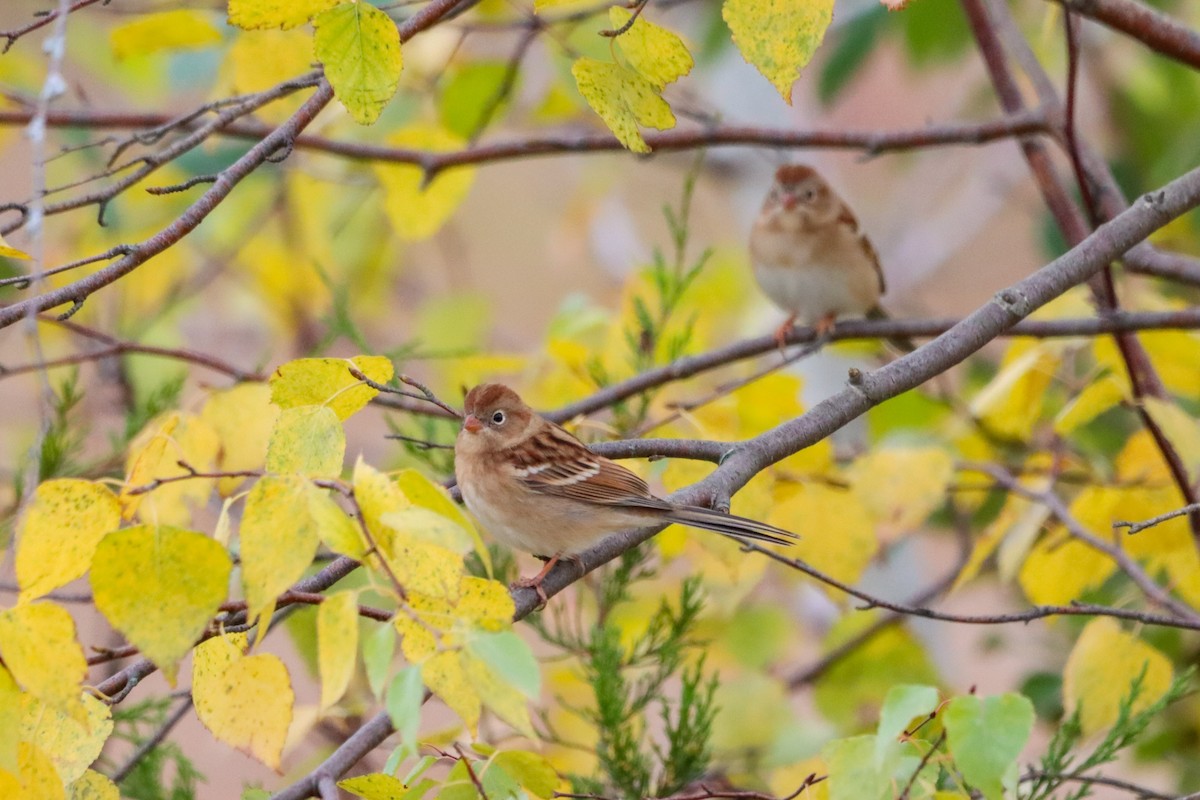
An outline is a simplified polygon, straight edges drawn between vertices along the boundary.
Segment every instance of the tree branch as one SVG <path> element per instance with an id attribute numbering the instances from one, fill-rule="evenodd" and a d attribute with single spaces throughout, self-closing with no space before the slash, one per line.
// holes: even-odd
<path id="1" fill-rule="evenodd" d="M 1053 0 L 1068 9 L 1076 12 L 1110 28 L 1140 41 L 1152 50 L 1196 69 L 1200 69 L 1200 35 L 1169 16 L 1145 4 L 1128 0 Z"/>

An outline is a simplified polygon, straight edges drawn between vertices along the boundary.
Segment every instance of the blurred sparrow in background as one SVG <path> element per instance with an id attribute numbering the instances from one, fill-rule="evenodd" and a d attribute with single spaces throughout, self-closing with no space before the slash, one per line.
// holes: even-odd
<path id="1" fill-rule="evenodd" d="M 678 505 L 651 495 L 647 484 L 630 470 L 592 452 L 569 432 L 537 415 L 509 388 L 500 384 L 480 384 L 466 394 L 464 422 L 455 443 L 455 472 L 464 503 L 476 518 L 500 543 L 547 559 L 544 567 L 536 577 L 520 579 L 515 585 L 535 588 L 545 602 L 540 583 L 559 559 L 572 559 L 607 536 L 625 529 L 679 523 L 716 532 L 741 541 L 756 541 L 787 545 L 796 535 L 763 523 L 697 506 Z"/>
<path id="2" fill-rule="evenodd" d="M 848 206 L 813 168 L 803 165 L 787 165 L 779 168 L 761 211 L 753 226 L 749 243 L 755 277 L 766 295 L 790 316 L 774 333 L 781 350 L 787 334 L 796 321 L 815 326 L 818 336 L 829 334 L 840 316 L 861 316 L 879 320 L 887 316 L 877 304 L 886 287 L 878 256 Z M 902 350 L 913 350 L 912 342 L 898 340 L 893 343 Z"/>

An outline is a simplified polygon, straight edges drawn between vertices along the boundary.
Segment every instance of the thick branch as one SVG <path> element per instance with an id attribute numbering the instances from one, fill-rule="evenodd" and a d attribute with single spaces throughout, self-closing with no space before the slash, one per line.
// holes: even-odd
<path id="1" fill-rule="evenodd" d="M 1138 40 L 1153 50 L 1196 69 L 1200 69 L 1200 35 L 1169 16 L 1145 4 L 1131 0 L 1054 0 L 1065 7 L 1119 32 Z"/>

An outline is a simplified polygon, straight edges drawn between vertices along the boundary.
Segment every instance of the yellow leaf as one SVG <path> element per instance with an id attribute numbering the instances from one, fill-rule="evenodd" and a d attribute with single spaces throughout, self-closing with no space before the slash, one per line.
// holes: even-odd
<path id="1" fill-rule="evenodd" d="M 327 493 L 314 487 L 308 496 L 308 510 L 317 526 L 317 531 L 321 541 L 332 551 L 361 561 L 366 555 L 368 548 L 358 522 L 350 517 Z"/>
<path id="2" fill-rule="evenodd" d="M 1193 399 L 1200 397 L 1200 376 L 1195 366 L 1200 360 L 1200 337 L 1191 331 L 1164 331 L 1140 331 L 1137 336 L 1168 391 Z M 1097 337 L 1093 342 L 1093 350 L 1098 363 L 1123 376 L 1125 372 L 1124 361 L 1113 337 Z"/>
<path id="3" fill-rule="evenodd" d="M 341 474 L 346 443 L 344 428 L 334 412 L 327 406 L 308 405 L 282 410 L 268 443 L 266 467 L 269 472 L 282 474 L 295 473 L 307 477 L 336 478 Z"/>
<path id="4" fill-rule="evenodd" d="M 63 783 L 68 785 L 81 778 L 100 754 L 113 729 L 112 714 L 109 706 L 91 694 L 83 693 L 78 696 L 80 719 L 48 707 L 31 696 L 23 696 L 21 705 L 20 739 L 36 745 L 54 764 Z"/>
<path id="5" fill-rule="evenodd" d="M 472 548 L 473 542 L 470 536 L 457 521 L 429 509 L 413 505 L 406 508 L 383 513 L 379 518 L 383 525 L 407 537 L 420 541 L 438 545 L 460 553 L 468 551 Z"/>
<path id="6" fill-rule="evenodd" d="M 392 574 L 396 577 L 404 590 L 430 596 L 451 599 L 457 598 L 464 559 L 461 554 L 446 548 L 385 527 L 377 532 L 373 531 L 378 547 Z"/>
<path id="7" fill-rule="evenodd" d="M 817 755 L 798 762 L 788 764 L 772 771 L 768 780 L 768 785 L 772 793 L 782 797 L 795 792 L 797 787 L 805 783 L 809 776 L 829 775 L 829 770 L 824 761 Z M 799 796 L 805 800 L 828 800 L 828 781 L 821 781 L 808 788 Z M 963 800 L 970 800 L 964 794 Z"/>
<path id="8" fill-rule="evenodd" d="M 1152 397 L 1146 397 L 1142 399 L 1143 408 L 1156 423 L 1181 459 L 1185 468 L 1193 479 L 1200 468 L 1200 426 L 1194 418 L 1173 402 Z"/>
<path id="9" fill-rule="evenodd" d="M 18 606 L 0 613 L 0 654 L 12 677 L 22 689 L 52 708 L 70 713 L 77 718 L 83 715 L 78 702 L 81 682 L 86 675 L 87 665 L 81 648 L 76 639 L 74 621 L 65 609 L 50 602 L 38 602 Z"/>
<path id="10" fill-rule="evenodd" d="M 0 257 L 4 257 L 22 260 L 29 260 L 31 257 L 25 252 L 11 246 L 0 235 Z"/>
<path id="11" fill-rule="evenodd" d="M 272 654 L 242 655 L 247 642 L 245 634 L 213 637 L 195 649 L 192 687 L 198 717 L 217 739 L 249 754 L 275 770 L 279 769 L 281 753 L 292 718 L 294 695 L 287 670 L 282 661 Z"/>
<path id="12" fill-rule="evenodd" d="M 459 505 L 453 502 L 448 493 L 442 486 L 434 483 L 414 469 L 406 469 L 399 472 L 396 477 L 396 484 L 413 504 L 434 512 L 452 521 L 467 533 L 489 576 L 493 573 L 490 553 L 478 531 Z"/>
<path id="13" fill-rule="evenodd" d="M 1040 416 L 1046 392 L 1060 362 L 1061 343 L 1019 340 L 1010 345 L 1006 353 L 1000 370 L 988 385 L 971 401 L 970 412 L 983 423 L 987 430 L 1004 438 L 1023 441 L 1028 438 Z"/>
<path id="14" fill-rule="evenodd" d="M 511 625 L 515 607 L 511 596 L 506 586 L 502 582 L 471 576 L 464 576 L 461 581 L 456 610 L 459 617 L 474 624 L 487 631 L 497 631 L 505 629 Z"/>
<path id="15" fill-rule="evenodd" d="M 341 3 L 314 18 L 314 48 L 317 59 L 323 63 L 326 76 L 336 95 L 358 124 L 367 125 L 374 123 L 396 91 L 402 66 L 401 44 L 397 27 L 386 13 L 364 2 Z"/>
<path id="16" fill-rule="evenodd" d="M 943 504 L 954 470 L 953 458 L 946 450 L 933 446 L 921 447 L 887 447 L 875 450 L 856 460 L 848 473 L 856 501 L 874 514 L 881 523 L 898 531 L 907 531 L 916 528 L 935 510 Z"/>
<path id="17" fill-rule="evenodd" d="M 1116 570 L 1116 564 L 1107 556 L 1084 543 L 1070 537 L 1062 530 L 1056 534 L 1045 537 L 1036 544 L 1024 562 L 1018 577 L 1022 589 L 1031 603 L 1053 605 L 1069 603 L 1079 599 L 1085 591 L 1099 586 Z"/>
<path id="18" fill-rule="evenodd" d="M 1140 693 L 1132 705 L 1132 714 L 1144 709 L 1161 697 L 1170 686 L 1173 672 L 1170 662 L 1161 652 L 1130 634 L 1123 632 L 1116 619 L 1100 618 L 1089 623 L 1080 635 L 1064 667 L 1063 692 L 1067 715 L 1078 709 L 1084 735 L 1088 736 L 1109 727 L 1116 721 L 1121 701 L 1129 695 L 1132 683 L 1145 670 Z"/>
<path id="19" fill-rule="evenodd" d="M 498 677 L 488 664 L 481 659 L 467 652 L 463 652 L 460 657 L 464 670 L 476 696 L 482 698 L 487 707 L 500 719 L 511 726 L 519 733 L 531 739 L 536 738 L 529 716 L 527 698 L 519 689 Z"/>
<path id="20" fill-rule="evenodd" d="M 110 41 L 114 56 L 118 60 L 165 50 L 202 48 L 220 41 L 221 35 L 217 28 L 210 23 L 208 14 L 197 10 L 179 9 L 137 16 L 134 21 L 117 26 L 110 31 Z"/>
<path id="21" fill-rule="evenodd" d="M 341 789 L 365 800 L 404 800 L 411 796 L 408 791 L 410 787 L 394 776 L 383 773 L 371 773 L 339 781 L 337 785 Z"/>
<path id="22" fill-rule="evenodd" d="M 398 613 L 394 620 L 394 625 L 401 638 L 401 649 L 404 656 L 411 664 L 421 664 L 433 655 L 437 650 L 438 638 L 428 624 L 423 624 L 424 620 L 418 611 L 413 616 L 406 612 Z"/>
<path id="23" fill-rule="evenodd" d="M 362 516 L 362 520 L 372 532 L 387 528 L 382 519 L 383 515 L 410 507 L 412 503 L 401 489 L 398 484 L 383 473 L 370 466 L 361 457 L 356 461 L 353 473 L 354 496 Z"/>
<path id="24" fill-rule="evenodd" d="M 358 638 L 358 620 L 357 593 L 352 590 L 332 593 L 318 608 L 317 625 L 318 663 L 321 680 L 321 709 L 327 709 L 342 697 L 354 673 Z"/>
<path id="25" fill-rule="evenodd" d="M 68 791 L 68 800 L 120 800 L 120 794 L 118 788 L 109 778 L 102 774 L 89 769 L 84 774 L 70 785 Z"/>
<path id="26" fill-rule="evenodd" d="M 39 486 L 20 523 L 15 563 L 16 576 L 21 589 L 20 602 L 31 600 L 82 576 L 90 565 L 96 545 L 105 534 L 120 526 L 120 506 L 116 497 L 108 488 L 100 484 L 76 479 L 48 480 Z"/>
<path id="27" fill-rule="evenodd" d="M 376 163 L 373 167 L 376 177 L 384 191 L 384 209 L 393 230 L 400 239 L 415 241 L 428 238 L 438 231 L 465 199 L 474 181 L 473 168 L 456 168 L 438 173 L 426 187 L 422 169 L 417 165 Z M 386 138 L 386 143 L 393 147 L 433 152 L 442 152 L 460 149 L 467 144 L 463 139 L 442 128 L 428 125 L 412 125 Z"/>
<path id="28" fill-rule="evenodd" d="M 589 105 L 602 119 L 622 145 L 633 152 L 648 153 L 651 149 L 639 132 L 639 126 L 650 127 L 660 130 L 667 130 L 675 127 L 675 118 L 669 106 L 661 96 L 658 87 L 635 71 L 616 64 L 583 57 L 574 62 L 572 69 L 579 91 Z"/>
<path id="29" fill-rule="evenodd" d="M 232 567 L 228 554 L 222 546 L 202 533 L 167 526 L 157 527 L 144 525 L 108 534 L 98 545 L 92 567 L 91 578 L 96 605 L 114 627 L 120 631 L 163 671 L 173 686 L 179 660 L 190 650 L 226 597 L 228 580 Z"/>
<path id="30" fill-rule="evenodd" d="M 277 368 L 270 378 L 271 402 L 284 409 L 313 405 L 327 406 L 343 421 L 364 407 L 378 394 L 377 390 L 364 383 L 349 372 L 352 367 L 376 383 L 387 383 L 394 374 L 392 362 L 384 356 L 360 356 L 351 359 L 329 358 L 307 358 L 290 361 Z"/>
<path id="31" fill-rule="evenodd" d="M 648 21 L 643 13 L 616 40 L 621 50 L 635 70 L 660 90 L 668 84 L 689 73 L 694 65 L 693 59 L 684 42 L 677 34 Z M 622 6 L 612 6 L 609 10 L 611 23 L 614 29 L 619 29 L 627 23 L 634 14 Z"/>
<path id="32" fill-rule="evenodd" d="M 421 664 L 422 678 L 428 688 L 444 702 L 448 707 L 462 718 L 469 731 L 475 735 L 481 712 L 481 700 L 465 671 L 462 659 L 466 655 L 458 651 L 444 651 L 435 654 Z"/>
<path id="33" fill-rule="evenodd" d="M 1056 416 L 1054 422 L 1054 432 L 1060 436 L 1065 436 L 1123 401 L 1129 394 L 1128 381 L 1120 379 L 1110 373 L 1093 382 L 1066 404 Z"/>
<path id="34" fill-rule="evenodd" d="M 724 0 L 722 15 L 742 56 L 776 87 L 786 102 L 791 103 L 792 88 L 801 68 L 807 64 L 821 42 L 832 19 L 834 0 Z"/>
<path id="35" fill-rule="evenodd" d="M 305 31 L 258 30 L 242 32 L 236 36 L 230 49 L 227 64 L 233 91 L 240 94 L 257 93 L 309 72 L 313 62 L 312 37 Z M 277 255 L 280 260 L 286 260 L 287 248 L 276 240 L 273 247 L 267 246 L 258 235 L 242 249 L 241 258 L 259 277 L 260 283 L 265 283 L 263 272 L 273 273 L 276 264 L 264 264 L 259 261 L 266 254 L 273 263 Z M 272 123 L 282 123 L 302 103 L 303 92 L 256 109 L 255 114 Z M 294 296 L 280 287 L 276 295 L 261 299 L 277 303 Z M 312 275 L 310 280 L 302 282 L 305 289 L 319 289 L 318 279 Z M 294 261 L 287 261 L 293 286 L 298 282 Z M 309 279 L 311 270 L 299 273 Z M 280 0 L 289 6 L 291 0 Z"/>
<path id="36" fill-rule="evenodd" d="M 798 558 L 842 581 L 855 582 L 879 548 L 872 518 L 851 492 L 821 484 L 803 484 L 790 498 L 774 506 L 767 519 L 773 525 L 800 533 L 801 539 L 785 552 L 790 557 Z M 837 531 L 836 535 L 827 535 L 828 531 Z"/>
<path id="37" fill-rule="evenodd" d="M 18 751 L 20 782 L 20 793 L 5 794 L 5 797 L 11 797 L 15 800 L 65 800 L 66 796 L 63 783 L 48 756 L 39 748 L 29 742 L 20 742 Z"/>
<path id="38" fill-rule="evenodd" d="M 22 694 L 8 670 L 0 664 L 0 773 L 5 771 L 15 774 L 19 772 L 17 757 L 17 745 L 19 738 L 20 711 Z"/>
<path id="39" fill-rule="evenodd" d="M 243 587 L 246 600 L 248 617 L 252 620 L 273 607 L 277 597 L 300 578 L 315 556 L 319 540 L 317 523 L 309 511 L 309 493 L 321 491 L 299 475 L 265 476 L 257 482 L 248 494 L 239 533 Z"/>
<path id="40" fill-rule="evenodd" d="M 182 526 L 190 523 L 193 509 L 205 505 L 216 482 L 208 478 L 188 478 L 166 482 L 141 495 L 130 495 L 129 490 L 149 486 L 156 480 L 185 476 L 190 473 L 180 462 L 199 472 L 208 472 L 213 469 L 220 445 L 216 432 L 195 414 L 174 412 L 151 420 L 130 446 L 126 481 L 121 496 L 125 519 L 132 519 L 135 511 L 144 522 Z"/>
<path id="41" fill-rule="evenodd" d="M 230 24 L 246 29 L 277 28 L 292 28 L 306 23 L 314 16 L 338 4 L 341 0 L 228 0 L 228 20 Z"/>
<path id="42" fill-rule="evenodd" d="M 229 389 L 212 393 L 201 411 L 200 418 L 215 431 L 221 444 L 216 464 L 218 470 L 229 472 L 258 470 L 264 467 L 268 441 L 281 410 L 270 402 L 270 388 L 264 383 L 243 383 Z M 244 482 L 244 478 L 222 478 L 218 483 L 218 491 L 223 496 L 229 496 Z"/>

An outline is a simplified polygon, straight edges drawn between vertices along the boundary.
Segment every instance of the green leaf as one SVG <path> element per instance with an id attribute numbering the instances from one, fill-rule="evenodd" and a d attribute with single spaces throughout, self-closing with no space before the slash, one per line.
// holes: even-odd
<path id="1" fill-rule="evenodd" d="M 323 63 L 326 75 L 336 95 L 356 122 L 363 125 L 373 124 L 396 91 L 402 66 L 399 32 L 392 20 L 382 11 L 364 2 L 342 3 L 314 18 L 315 29 L 314 49 L 317 59 Z"/>
<path id="2" fill-rule="evenodd" d="M 361 637 L 362 655 L 369 686 L 376 697 L 381 697 L 393 658 L 396 641 L 395 628 L 391 625 L 372 625 L 367 633 Z"/>
<path id="3" fill-rule="evenodd" d="M 1015 692 L 983 699 L 973 696 L 957 697 L 948 704 L 943 716 L 949 751 L 966 781 L 980 790 L 990 800 L 1001 800 L 1005 786 L 1015 789 L 1016 761 L 1032 730 L 1035 716 L 1032 702 Z"/>
<path id="4" fill-rule="evenodd" d="M 881 710 L 874 755 L 875 768 L 882 768 L 888 760 L 889 756 L 896 752 L 897 738 L 914 718 L 920 716 L 924 717 L 936 709 L 938 704 L 938 693 L 935 687 L 915 685 L 898 685 L 892 687 L 887 693 Z"/>
<path id="5" fill-rule="evenodd" d="M 517 88 L 515 82 L 505 97 L 499 97 L 509 70 L 508 63 L 501 61 L 479 61 L 464 66 L 453 74 L 443 88 L 438 99 L 438 112 L 442 125 L 451 132 L 466 139 L 475 136 L 486 122 L 495 120 Z M 485 112 L 490 114 L 490 119 L 485 119 Z"/>
<path id="6" fill-rule="evenodd" d="M 873 756 L 876 740 L 874 736 L 866 735 L 831 741 L 825 745 L 820 754 L 828 769 L 828 800 L 879 800 L 887 795 L 890 789 L 889 776 L 875 766 Z"/>
<path id="7" fill-rule="evenodd" d="M 521 637 L 511 631 L 503 631 L 498 633 L 480 634 L 470 640 L 469 649 L 486 663 L 496 675 L 518 689 L 528 697 L 535 698 L 539 695 L 541 674 L 540 667 L 530 648 Z"/>
<path id="8" fill-rule="evenodd" d="M 393 725 L 400 734 L 402 743 L 415 746 L 420 722 L 420 711 L 425 695 L 425 689 L 419 666 L 411 665 L 397 672 L 389 684 L 386 695 L 386 708 Z"/>
<path id="9" fill-rule="evenodd" d="M 502 768 L 523 788 L 542 798 L 552 798 L 560 780 L 555 769 L 545 757 L 535 753 L 524 751 L 506 751 L 496 755 L 493 760 L 493 765 Z"/>

